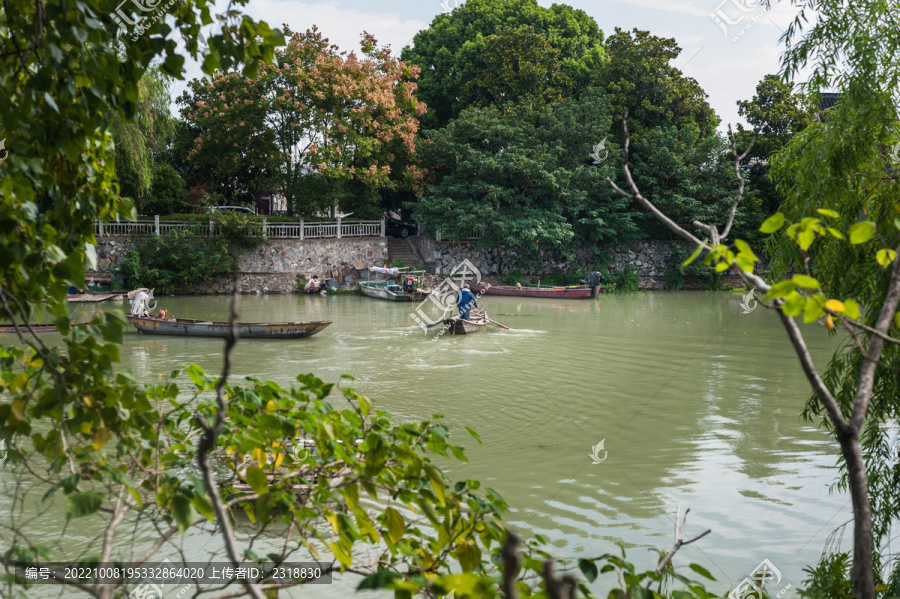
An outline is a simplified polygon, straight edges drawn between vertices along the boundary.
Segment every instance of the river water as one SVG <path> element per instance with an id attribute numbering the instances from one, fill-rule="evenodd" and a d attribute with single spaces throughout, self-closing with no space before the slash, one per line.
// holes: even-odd
<path id="1" fill-rule="evenodd" d="M 490 317 L 514 329 L 505 332 L 492 325 L 485 334 L 436 338 L 411 325 L 411 306 L 355 296 L 242 296 L 241 321 L 334 320 L 334 324 L 312 338 L 294 341 L 244 340 L 234 349 L 234 377 L 253 375 L 288 385 L 298 373 L 310 373 L 335 382 L 342 373 L 355 376 L 354 386 L 399 421 L 428 419 L 442 413 L 455 441 L 465 446 L 471 462 L 446 468 L 453 479 L 478 479 L 499 492 L 512 507 L 506 522 L 525 537 L 538 533 L 550 540 L 552 553 L 560 557 L 588 557 L 617 551 L 621 542 L 639 568 L 651 569 L 656 561 L 649 548 L 668 548 L 672 542 L 676 506 L 690 507 L 686 537 L 711 529 L 713 533 L 679 551 L 675 564 L 700 563 L 720 581 L 708 586 L 722 593 L 768 559 L 783 575 L 778 587 L 801 585 L 803 567 L 815 563 L 830 532 L 852 516 L 848 495 L 828 492 L 835 477 L 836 450 L 825 433 L 799 416 L 809 390 L 786 336 L 773 313 L 761 307 L 744 315 L 737 293 L 675 292 L 607 295 L 595 301 L 483 298 Z M 222 341 L 212 339 L 151 336 L 127 333 L 121 359 L 140 381 L 156 381 L 159 375 L 194 361 L 213 374 L 222 366 Z M 159 299 L 159 306 L 180 317 L 227 320 L 229 297 L 173 297 Z M 816 362 L 823 367 L 837 343 L 817 326 L 804 327 Z M 303 597 L 347 597 L 348 583 L 304 588 Z M 591 448 L 603 440 L 602 463 L 592 464 Z M 464 425 L 481 433 L 482 447 L 465 433 Z M 59 530 L 65 519 L 47 519 L 47 531 Z M 614 580 L 601 578 L 594 586 L 607 592 Z M 85 317 L 107 305 L 78 307 Z M 203 539 L 208 550 L 219 546 L 218 539 Z"/>

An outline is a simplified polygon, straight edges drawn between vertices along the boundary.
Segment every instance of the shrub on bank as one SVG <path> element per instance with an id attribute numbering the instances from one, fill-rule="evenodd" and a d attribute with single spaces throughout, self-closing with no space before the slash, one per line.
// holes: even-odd
<path id="1" fill-rule="evenodd" d="M 144 287 L 155 289 L 158 294 L 171 294 L 193 284 L 205 282 L 230 271 L 231 261 L 225 237 L 202 237 L 191 231 L 185 232 L 175 231 L 170 235 L 135 238 L 133 247 L 125 251 L 122 262 L 113 267 L 113 271 L 123 277 L 126 288 L 134 289 Z"/>

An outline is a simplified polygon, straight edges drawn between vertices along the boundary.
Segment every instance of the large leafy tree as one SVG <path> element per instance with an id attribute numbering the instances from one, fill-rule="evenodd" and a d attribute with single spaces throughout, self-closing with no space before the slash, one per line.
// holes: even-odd
<path id="1" fill-rule="evenodd" d="M 179 144 L 186 141 L 185 134 L 194 134 L 186 159 L 192 171 L 203 174 L 197 179 L 212 190 L 221 194 L 230 201 L 238 201 L 247 193 L 267 188 L 274 173 L 278 149 L 273 131 L 266 126 L 267 109 L 265 83 L 261 78 L 250 79 L 237 72 L 217 72 L 210 80 L 196 79 L 190 82 L 189 87 L 178 100 L 185 123 L 180 132 Z"/>
<path id="2" fill-rule="evenodd" d="M 705 222 L 720 222 L 726 219 L 737 189 L 733 169 L 733 163 L 723 159 L 728 150 L 728 141 L 718 134 L 704 137 L 696 123 L 683 126 L 658 127 L 645 132 L 644 136 L 633 142 L 631 162 L 634 179 L 646 197 L 673 219 L 681 223 L 691 223 L 697 220 Z M 758 207 L 752 202 L 743 202 L 736 213 L 735 230 L 744 237 L 751 225 L 758 227 L 760 222 Z M 646 238 L 659 239 L 670 237 L 671 233 L 651 214 L 642 211 L 634 220 Z"/>
<path id="3" fill-rule="evenodd" d="M 499 33 L 485 37 L 478 67 L 481 72 L 466 84 L 463 101 L 467 105 L 480 107 L 512 105 L 518 103 L 530 103 L 538 106 L 563 98 L 571 86 L 571 81 L 560 72 L 559 50 L 551 45 L 546 36 L 535 32 L 531 26 L 518 29 L 507 28 Z"/>
<path id="4" fill-rule="evenodd" d="M 159 160 L 161 154 L 174 134 L 174 127 L 169 108 L 170 99 L 169 78 L 162 74 L 158 67 L 150 67 L 140 80 L 137 87 L 136 118 L 132 121 L 114 115 L 112 129 L 113 140 L 115 145 L 116 170 L 123 195 L 133 197 L 137 202 L 138 210 L 143 213 L 153 185 L 154 164 Z"/>
<path id="5" fill-rule="evenodd" d="M 303 33 L 292 34 L 286 48 L 277 52 L 276 63 L 263 65 L 259 77 L 251 80 L 236 73 L 218 75 L 212 82 L 195 81 L 181 99 L 183 117 L 200 130 L 188 158 L 195 168 L 210 171 L 215 182 L 230 181 L 229 189 L 270 186 L 284 195 L 292 209 L 307 214 L 335 205 L 337 200 L 343 209 L 361 213 L 378 214 L 379 190 L 401 188 L 411 182 L 406 168 L 412 154 L 419 116 L 426 108 L 414 98 L 416 70 L 394 59 L 388 48 L 380 48 L 374 38 L 366 33 L 362 39 L 363 58 L 341 52 L 314 28 Z"/>
<path id="6" fill-rule="evenodd" d="M 766 75 L 757 85 L 753 99 L 738 102 L 739 115 L 747 121 L 749 128 L 739 122 L 736 132 L 737 143 L 741 147 L 747 147 L 755 134 L 758 136 L 750 154 L 742 161 L 748 175 L 748 199 L 752 199 L 759 203 L 763 213 L 770 214 L 777 211 L 785 197 L 778 192 L 775 183 L 769 175 L 771 159 L 789 144 L 796 135 L 818 120 L 818 111 L 810 105 L 810 100 L 795 91 L 795 86 L 776 75 Z"/>
<path id="7" fill-rule="evenodd" d="M 429 229 L 441 229 L 444 239 L 464 238 L 473 230 L 487 226 L 483 244 L 506 246 L 516 251 L 517 266 L 532 267 L 539 261 L 542 253 L 569 254 L 567 248 L 616 239 L 634 239 L 639 235 L 626 202 L 610 193 L 603 183 L 605 176 L 612 173 L 614 158 L 595 165 L 589 154 L 609 128 L 605 103 L 594 95 L 577 102 L 553 104 L 542 109 L 521 105 L 505 108 L 469 108 L 442 130 L 430 131 L 420 145 L 422 165 L 428 172 L 429 186 L 412 211 L 415 217 L 428 223 Z"/>
<path id="8" fill-rule="evenodd" d="M 518 51 L 527 49 L 528 44 L 544 41 L 529 37 L 532 33 L 539 35 L 558 53 L 559 73 L 572 81 L 576 91 L 584 90 L 592 81 L 596 72 L 604 63 L 603 34 L 594 20 L 584 12 L 563 4 L 555 4 L 549 8 L 542 7 L 534 0 L 469 0 L 450 13 L 436 16 L 430 27 L 417 33 L 411 46 L 404 49 L 400 56 L 405 63 L 419 66 L 422 70 L 418 96 L 429 108 L 422 121 L 424 128 L 435 129 L 446 124 L 470 104 L 466 100 L 465 91 L 470 83 L 484 76 L 485 68 L 484 56 L 485 44 L 490 36 L 504 34 L 493 41 L 501 47 L 509 41 L 519 46 Z M 534 66 L 540 68 L 541 57 L 531 54 Z M 522 31 L 516 35 L 502 32 L 510 29 Z M 493 49 L 488 51 L 488 60 L 497 55 Z M 508 78 L 507 83 L 517 84 Z"/>
<path id="9" fill-rule="evenodd" d="M 707 95 L 695 80 L 686 76 L 670 63 L 681 54 L 681 49 L 673 38 L 662 38 L 637 29 L 632 32 L 617 29 L 606 41 L 608 58 L 599 76 L 598 84 L 610 100 L 610 113 L 618 123 L 627 108 L 631 132 L 637 140 L 647 131 L 654 128 L 674 125 L 678 127 L 694 124 L 698 127 L 701 138 L 714 135 L 719 120 L 706 100 Z M 621 130 L 617 125 L 612 132 L 615 138 L 621 140 Z"/>

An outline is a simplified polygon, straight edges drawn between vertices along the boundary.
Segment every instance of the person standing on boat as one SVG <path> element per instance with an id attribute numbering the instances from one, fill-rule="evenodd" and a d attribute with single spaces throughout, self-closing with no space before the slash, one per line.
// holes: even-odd
<path id="1" fill-rule="evenodd" d="M 459 312 L 459 318 L 466 320 L 470 320 L 470 312 L 472 307 L 478 307 L 475 297 L 471 291 L 469 284 L 464 284 L 460 291 L 457 305 Z"/>

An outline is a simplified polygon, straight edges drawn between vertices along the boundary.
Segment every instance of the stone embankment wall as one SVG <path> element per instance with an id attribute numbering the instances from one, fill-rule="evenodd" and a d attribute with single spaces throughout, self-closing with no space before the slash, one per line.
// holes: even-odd
<path id="1" fill-rule="evenodd" d="M 383 265 L 388 259 L 387 239 L 380 237 L 356 237 L 339 239 L 273 239 L 241 255 L 238 261 L 241 289 L 244 293 L 291 293 L 297 290 L 298 275 L 307 278 L 316 275 L 330 286 L 341 287 L 351 287 L 369 265 Z M 125 250 L 132 246 L 129 237 L 106 237 L 98 239 L 98 272 L 109 272 L 112 266 L 122 260 Z M 231 277 L 221 277 L 185 291 L 194 293 L 231 293 Z"/>
<path id="2" fill-rule="evenodd" d="M 456 265 L 467 259 L 480 270 L 485 280 L 497 281 L 514 269 L 513 262 L 514 253 L 509 250 L 478 248 L 475 242 L 459 242 L 435 241 L 423 236 L 409 237 L 419 254 L 425 261 L 426 268 L 438 274 L 449 274 Z M 680 247 L 686 247 L 681 241 L 640 241 L 629 247 L 603 247 L 600 252 L 609 257 L 607 264 L 611 273 L 620 272 L 627 264 L 631 264 L 639 277 L 641 289 L 661 289 L 664 285 L 664 278 L 671 256 Z M 573 262 L 546 260 L 543 269 L 536 271 L 526 271 L 521 274 L 535 277 L 567 270 L 577 265 L 589 271 L 595 270 L 600 253 L 578 248 Z M 740 284 L 739 279 L 733 276 L 724 276 L 723 283 Z"/>
<path id="3" fill-rule="evenodd" d="M 291 293 L 296 291 L 298 275 L 308 278 L 315 274 L 330 287 L 348 288 L 355 286 L 357 279 L 365 277 L 365 269 L 371 265 L 381 265 L 388 262 L 387 237 L 357 237 L 340 239 L 286 240 L 272 239 L 252 250 L 245 252 L 239 259 L 241 291 L 245 293 Z M 466 258 L 480 270 L 485 280 L 497 281 L 514 269 L 512 259 L 515 255 L 508 250 L 478 248 L 475 242 L 438 242 L 419 235 L 408 238 L 424 261 L 427 270 L 438 275 L 447 275 Z M 679 241 L 642 241 L 627 247 L 609 247 L 600 249 L 608 258 L 609 270 L 614 273 L 622 270 L 626 264 L 633 264 L 641 289 L 662 289 L 669 259 L 679 246 Z M 129 237 L 103 237 L 98 242 L 98 271 L 104 273 L 121 260 L 124 252 L 131 244 Z M 534 277 L 567 270 L 577 265 L 589 271 L 596 267 L 599 253 L 577 248 L 574 262 L 547 261 L 540 271 L 522 273 Z M 232 292 L 231 277 L 221 277 L 185 290 L 189 293 L 208 294 L 223 294 Z M 725 276 L 723 282 L 739 285 L 740 281 L 734 276 Z"/>

